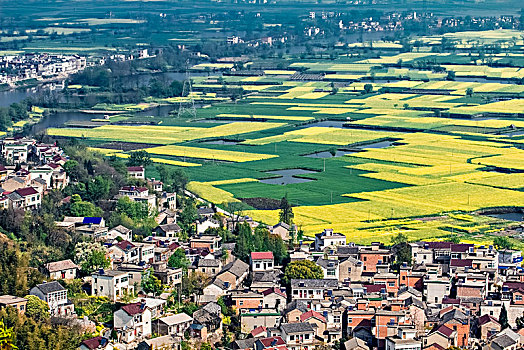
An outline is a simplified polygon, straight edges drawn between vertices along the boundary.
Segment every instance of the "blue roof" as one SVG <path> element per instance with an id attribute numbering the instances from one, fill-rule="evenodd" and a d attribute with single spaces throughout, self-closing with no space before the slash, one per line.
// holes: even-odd
<path id="1" fill-rule="evenodd" d="M 100 217 L 84 217 L 83 222 L 83 224 L 100 224 L 102 220 L 102 218 Z"/>
<path id="2" fill-rule="evenodd" d="M 199 324 L 193 324 L 189 327 L 193 329 L 199 330 L 203 328 L 203 326 Z"/>

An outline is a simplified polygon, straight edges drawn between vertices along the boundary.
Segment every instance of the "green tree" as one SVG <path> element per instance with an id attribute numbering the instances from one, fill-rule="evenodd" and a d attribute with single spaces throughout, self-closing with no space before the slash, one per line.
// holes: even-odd
<path id="1" fill-rule="evenodd" d="M 287 197 L 286 196 L 281 199 L 280 204 L 280 209 L 279 218 L 280 222 L 283 222 L 289 225 L 292 225 L 293 223 L 294 214 L 291 205 L 287 199 Z"/>
<path id="2" fill-rule="evenodd" d="M 364 92 L 365 94 L 369 94 L 373 92 L 373 85 L 369 83 L 368 83 L 364 85 Z"/>
<path id="3" fill-rule="evenodd" d="M 77 217 L 92 217 L 101 215 L 101 209 L 96 207 L 93 203 L 82 200 L 78 194 L 73 194 L 71 197 L 70 215 Z"/>
<path id="4" fill-rule="evenodd" d="M 408 243 L 408 238 L 404 233 L 399 232 L 391 238 L 391 242 L 394 247 L 395 257 L 395 261 L 397 266 L 403 263 L 411 264 L 412 260 L 411 248 Z"/>
<path id="5" fill-rule="evenodd" d="M 501 326 L 502 329 L 505 329 L 509 327 L 507 310 L 506 309 L 505 304 L 503 304 L 502 307 L 499 317 L 499 322 Z"/>
<path id="6" fill-rule="evenodd" d="M 185 253 L 184 249 L 180 248 L 177 248 L 169 258 L 168 261 L 168 266 L 174 268 L 182 268 L 186 271 L 189 264 L 189 261 L 186 256 Z"/>
<path id="7" fill-rule="evenodd" d="M 153 269 L 149 269 L 145 271 L 142 274 L 141 286 L 146 293 L 151 293 L 155 296 L 157 296 L 161 294 L 164 290 L 164 288 L 161 282 L 153 273 Z"/>
<path id="8" fill-rule="evenodd" d="M 74 259 L 84 273 L 89 274 L 99 269 L 107 269 L 110 265 L 110 260 L 106 257 L 106 253 L 103 247 L 98 243 L 85 242 L 81 242 L 76 245 L 75 250 L 75 254 Z"/>
<path id="9" fill-rule="evenodd" d="M 466 91 L 466 96 L 471 97 L 473 94 L 473 89 L 471 88 L 467 88 Z"/>
<path id="10" fill-rule="evenodd" d="M 289 283 L 293 279 L 323 279 L 323 272 L 320 266 L 309 260 L 299 260 L 291 262 L 286 266 L 283 279 L 285 283 Z"/>
<path id="11" fill-rule="evenodd" d="M 14 344 L 15 335 L 13 331 L 13 327 L 8 328 L 5 324 L 3 320 L 0 319 L 0 349 L 3 350 L 15 350 L 19 348 Z"/>
<path id="12" fill-rule="evenodd" d="M 27 302 L 25 315 L 32 318 L 37 321 L 47 320 L 50 316 L 49 311 L 49 307 L 47 303 L 36 296 L 32 295 L 27 295 L 24 297 L 28 300 Z"/>
<path id="13" fill-rule="evenodd" d="M 128 164 L 131 166 L 144 166 L 144 167 L 149 165 L 153 163 L 152 162 L 150 155 L 146 151 L 142 150 L 138 151 L 135 151 L 131 153 L 128 159 Z"/>
<path id="14" fill-rule="evenodd" d="M 513 243 L 508 237 L 504 236 L 499 236 L 494 238 L 493 243 L 494 247 L 499 250 L 508 249 L 512 249 L 513 247 Z"/>
<path id="15" fill-rule="evenodd" d="M 213 347 L 208 343 L 203 343 L 200 348 L 200 350 L 213 350 Z"/>
<path id="16" fill-rule="evenodd" d="M 193 225 L 195 221 L 198 217 L 198 212 L 196 206 L 196 204 L 194 200 L 190 198 L 186 198 L 183 202 L 183 208 L 179 215 L 178 219 L 178 223 L 182 230 L 187 234 L 192 233 L 194 229 L 194 225 Z"/>
<path id="17" fill-rule="evenodd" d="M 116 210 L 118 213 L 122 213 L 136 222 L 146 219 L 150 216 L 149 208 L 146 202 L 138 202 L 131 200 L 129 197 L 125 196 L 118 199 L 116 207 Z"/>

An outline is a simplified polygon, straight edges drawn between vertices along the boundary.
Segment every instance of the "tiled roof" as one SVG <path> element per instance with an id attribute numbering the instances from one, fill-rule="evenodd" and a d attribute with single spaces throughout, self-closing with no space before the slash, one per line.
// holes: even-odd
<path id="1" fill-rule="evenodd" d="M 310 323 L 289 323 L 287 324 L 283 324 L 281 325 L 281 329 L 287 334 L 297 333 L 308 332 L 314 332 L 314 330 Z"/>
<path id="2" fill-rule="evenodd" d="M 45 265 L 46 268 L 50 273 L 69 269 L 75 269 L 79 267 L 69 259 L 66 260 L 58 261 L 49 263 Z"/>
<path id="3" fill-rule="evenodd" d="M 114 245 L 118 246 L 121 249 L 125 251 L 127 251 L 135 247 L 132 243 L 126 240 L 120 242 Z"/>
<path id="4" fill-rule="evenodd" d="M 257 340 L 263 344 L 265 348 L 270 347 L 281 346 L 286 344 L 284 340 L 279 336 L 275 337 L 270 337 Z"/>
<path id="5" fill-rule="evenodd" d="M 260 327 L 257 327 L 250 332 L 250 334 L 254 337 L 260 334 L 265 333 L 267 332 L 267 328 L 263 326 L 258 326 Z"/>
<path id="6" fill-rule="evenodd" d="M 145 309 L 145 304 L 144 304 L 140 302 L 135 302 L 137 303 L 134 303 L 122 306 L 122 310 L 123 310 L 131 316 L 143 313 Z"/>
<path id="7" fill-rule="evenodd" d="M 300 321 L 303 322 L 304 322 L 311 318 L 316 318 L 323 322 L 326 322 L 326 320 L 324 316 L 317 312 L 312 310 L 310 310 L 300 316 Z"/>
<path id="8" fill-rule="evenodd" d="M 278 288 L 270 288 L 266 290 L 261 293 L 265 296 L 266 296 L 270 294 L 274 293 L 281 296 L 285 298 L 287 297 L 285 292 L 283 292 Z"/>
<path id="9" fill-rule="evenodd" d="M 472 265 L 472 260 L 470 259 L 451 259 L 450 264 L 450 266 L 457 267 L 471 267 Z"/>
<path id="10" fill-rule="evenodd" d="M 99 336 L 85 340 L 81 343 L 89 349 L 97 349 L 101 347 L 101 346 L 105 346 L 108 342 L 108 340 L 106 338 Z"/>
<path id="11" fill-rule="evenodd" d="M 38 191 L 31 187 L 27 187 L 27 188 L 18 189 L 14 192 L 17 192 L 20 196 L 24 197 L 26 196 L 38 194 Z"/>
<path id="12" fill-rule="evenodd" d="M 38 284 L 36 287 L 45 295 L 50 293 L 62 291 L 66 290 L 60 283 L 56 281 L 46 283 Z"/>
<path id="13" fill-rule="evenodd" d="M 127 168 L 128 172 L 139 172 L 144 171 L 144 168 L 140 166 L 132 166 Z"/>
<path id="14" fill-rule="evenodd" d="M 444 335 L 449 338 L 453 333 L 454 332 L 453 329 L 451 329 L 444 325 L 441 325 L 436 331 Z"/>
<path id="15" fill-rule="evenodd" d="M 272 252 L 252 252 L 251 255 L 251 259 L 254 260 L 273 260 L 274 258 L 274 257 Z"/>
<path id="16" fill-rule="evenodd" d="M 478 321 L 478 325 L 480 326 L 485 324 L 489 322 L 494 322 L 498 324 L 499 324 L 498 320 L 493 317 L 489 315 L 486 314 L 479 317 Z"/>

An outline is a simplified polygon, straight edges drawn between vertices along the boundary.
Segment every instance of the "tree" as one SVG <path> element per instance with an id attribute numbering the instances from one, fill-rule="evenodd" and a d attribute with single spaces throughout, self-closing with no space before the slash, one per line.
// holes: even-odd
<path id="1" fill-rule="evenodd" d="M 142 150 L 138 151 L 136 151 L 131 153 L 130 157 L 128 159 L 128 164 L 131 166 L 145 166 L 143 167 L 150 165 L 152 162 L 150 155 L 146 151 Z"/>
<path id="2" fill-rule="evenodd" d="M 412 258 L 411 249 L 408 243 L 408 238 L 404 233 L 399 232 L 399 233 L 395 235 L 390 239 L 394 247 L 396 265 L 401 265 L 399 264 L 406 263 L 411 264 Z"/>
<path id="3" fill-rule="evenodd" d="M 524 328 L 524 314 L 523 312 L 523 316 L 519 317 L 516 318 L 516 326 L 518 330 L 519 328 L 519 330 L 523 328 Z"/>
<path id="4" fill-rule="evenodd" d="M 14 344 L 15 335 L 13 331 L 13 327 L 8 328 L 5 324 L 3 320 L 0 319 L 0 349 L 3 350 L 15 350 L 19 348 Z"/>
<path id="5" fill-rule="evenodd" d="M 286 196 L 281 199 L 280 205 L 280 209 L 279 218 L 280 222 L 283 222 L 289 225 L 292 225 L 293 223 L 294 214 L 291 205 L 287 199 L 287 197 Z"/>
<path id="6" fill-rule="evenodd" d="M 503 236 L 499 236 L 494 238 L 493 243 L 494 247 L 499 250 L 506 249 L 512 249 L 513 247 L 513 242 L 507 237 Z"/>
<path id="7" fill-rule="evenodd" d="M 142 277 L 141 286 L 146 293 L 151 293 L 155 296 L 157 296 L 161 294 L 164 290 L 164 288 L 161 281 L 153 274 L 153 269 L 148 269 L 142 273 Z"/>
<path id="8" fill-rule="evenodd" d="M 501 326 L 502 329 L 505 329 L 509 327 L 507 310 L 506 309 L 505 304 L 503 304 L 502 307 L 499 317 L 499 322 Z"/>
<path id="9" fill-rule="evenodd" d="M 198 217 L 198 213 L 195 202 L 192 198 L 186 198 L 183 202 L 183 208 L 179 215 L 178 219 L 178 223 L 181 228 L 185 233 L 189 234 L 193 231 L 194 227 L 194 222 Z"/>
<path id="10" fill-rule="evenodd" d="M 200 295 L 203 293 L 203 289 L 209 284 L 210 279 L 208 275 L 204 273 L 196 271 L 197 272 L 190 272 L 187 276 L 183 276 L 183 280 L 182 284 L 183 288 L 183 293 L 188 296 L 192 294 Z"/>
<path id="11" fill-rule="evenodd" d="M 189 261 L 186 256 L 185 253 L 184 249 L 180 248 L 179 248 L 174 251 L 174 253 L 169 257 L 168 262 L 168 266 L 174 268 L 182 268 L 186 271 L 189 264 Z"/>
<path id="12" fill-rule="evenodd" d="M 99 269 L 107 269 L 110 265 L 110 260 L 106 257 L 106 253 L 103 247 L 99 243 L 81 242 L 76 245 L 75 250 L 75 255 L 74 259 L 84 273 L 89 274 Z"/>
<path id="13" fill-rule="evenodd" d="M 473 94 L 473 89 L 471 88 L 467 88 L 466 91 L 466 96 L 471 97 Z"/>
<path id="14" fill-rule="evenodd" d="M 213 347 L 208 343 L 203 343 L 200 348 L 200 350 L 213 350 Z"/>
<path id="15" fill-rule="evenodd" d="M 368 83 L 364 85 L 364 92 L 365 94 L 369 94 L 373 92 L 373 85 L 369 83 Z"/>
<path id="16" fill-rule="evenodd" d="M 83 201 L 79 194 L 73 194 L 71 197 L 70 215 L 77 217 L 92 217 L 101 215 L 101 209 L 96 207 L 92 202 Z"/>
<path id="17" fill-rule="evenodd" d="M 456 77 L 456 75 L 454 71 L 448 71 L 448 73 L 446 79 L 452 81 L 454 81 Z"/>
<path id="18" fill-rule="evenodd" d="M 28 295 L 24 297 L 29 301 L 27 301 L 25 315 L 32 318 L 37 321 L 41 321 L 46 320 L 50 317 L 49 311 L 49 307 L 47 303 L 36 296 L 32 295 Z"/>
<path id="19" fill-rule="evenodd" d="M 283 281 L 288 284 L 292 279 L 322 279 L 324 275 L 321 267 L 316 264 L 312 261 L 308 260 L 300 260 L 291 262 L 286 266 Z"/>

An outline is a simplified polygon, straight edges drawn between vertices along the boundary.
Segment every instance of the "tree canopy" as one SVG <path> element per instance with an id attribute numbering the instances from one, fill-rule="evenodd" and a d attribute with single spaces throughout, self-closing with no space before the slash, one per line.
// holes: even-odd
<path id="1" fill-rule="evenodd" d="M 322 269 L 317 264 L 310 260 L 299 260 L 291 262 L 286 266 L 283 279 L 285 283 L 289 283 L 293 279 L 322 279 L 324 275 Z"/>

